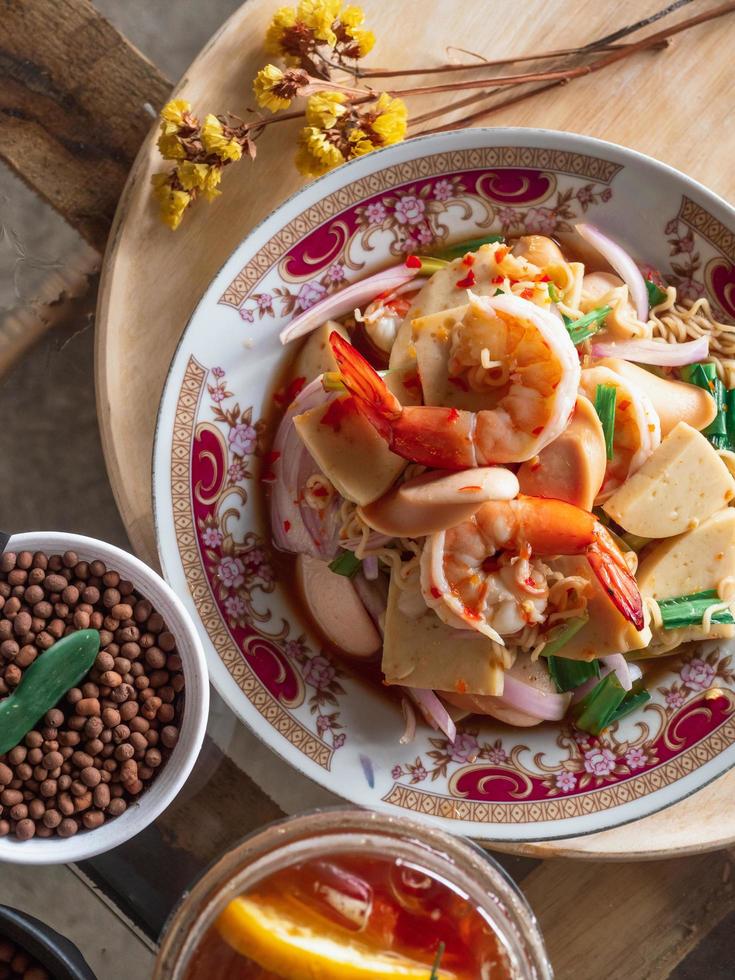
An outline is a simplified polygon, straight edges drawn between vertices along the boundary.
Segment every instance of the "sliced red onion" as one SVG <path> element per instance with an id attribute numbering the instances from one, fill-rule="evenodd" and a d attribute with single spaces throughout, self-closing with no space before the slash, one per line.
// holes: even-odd
<path id="1" fill-rule="evenodd" d="M 359 597 L 372 621 L 382 636 L 384 631 L 384 618 L 387 607 L 388 592 L 387 587 L 387 581 L 383 578 L 378 578 L 374 580 L 368 580 L 362 572 L 358 572 L 353 578 L 352 582 Z"/>
<path id="2" fill-rule="evenodd" d="M 632 681 L 628 663 L 622 654 L 614 654 L 600 658 L 602 663 L 615 673 L 624 691 L 631 691 Z"/>
<path id="3" fill-rule="evenodd" d="M 293 319 L 279 334 L 282 345 L 309 333 L 328 320 L 338 318 L 352 312 L 375 298 L 379 294 L 397 289 L 416 277 L 420 270 L 408 268 L 404 265 L 399 265 L 350 284 L 338 291 L 330 294 Z"/>
<path id="4" fill-rule="evenodd" d="M 405 722 L 405 727 L 404 732 L 399 741 L 402 744 L 409 744 L 414 740 L 416 731 L 416 716 L 412 705 L 408 698 L 405 697 L 401 699 L 401 706 Z"/>
<path id="5" fill-rule="evenodd" d="M 646 322 L 649 314 L 649 303 L 648 294 L 644 278 L 637 265 L 628 253 L 618 244 L 609 238 L 593 225 L 584 223 L 575 225 L 575 229 L 581 237 L 596 249 L 604 257 L 619 276 L 628 286 L 630 298 L 635 308 L 639 320 Z"/>
<path id="6" fill-rule="evenodd" d="M 443 703 L 432 690 L 418 688 L 406 687 L 405 690 L 417 705 L 428 724 L 444 733 L 448 739 L 450 743 L 454 743 L 457 733 L 456 726 Z"/>
<path id="7" fill-rule="evenodd" d="M 531 685 L 524 683 L 506 672 L 504 676 L 504 683 L 503 694 L 498 699 L 521 712 L 542 720 L 555 721 L 563 719 L 571 701 L 571 695 L 567 693 L 546 693 Z"/>
<path id="8" fill-rule="evenodd" d="M 362 564 L 363 572 L 366 579 L 370 581 L 374 581 L 378 578 L 379 570 L 379 565 L 377 556 L 373 555 L 369 555 L 364 558 Z"/>
<path id="9" fill-rule="evenodd" d="M 709 337 L 705 335 L 694 340 L 680 343 L 651 340 L 631 340 L 616 342 L 592 342 L 592 357 L 617 357 L 636 363 L 656 365 L 664 367 L 676 367 L 699 362 L 707 358 L 709 353 Z"/>
<path id="10" fill-rule="evenodd" d="M 320 471 L 300 437 L 293 422 L 295 416 L 328 402 L 335 394 L 325 392 L 319 377 L 305 387 L 288 407 L 279 425 L 273 445 L 274 460 L 272 467 L 275 476 L 271 497 L 271 522 L 275 544 L 284 550 L 327 559 L 336 555 L 338 526 L 328 507 L 322 515 L 301 503 L 305 481 Z"/>

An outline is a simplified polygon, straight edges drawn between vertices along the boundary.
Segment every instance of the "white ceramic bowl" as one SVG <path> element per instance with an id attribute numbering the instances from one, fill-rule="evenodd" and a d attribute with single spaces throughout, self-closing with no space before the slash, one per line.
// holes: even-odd
<path id="1" fill-rule="evenodd" d="M 412 139 L 355 160 L 310 183 L 269 215 L 236 249 L 213 280 L 187 326 L 174 358 L 161 403 L 154 456 L 154 506 L 162 568 L 200 627 L 214 684 L 238 716 L 291 765 L 354 803 L 422 815 L 455 832 L 497 841 L 526 842 L 588 834 L 631 821 L 676 803 L 735 765 L 735 642 L 683 651 L 660 671 L 649 704 L 600 737 L 576 738 L 568 723 L 551 723 L 530 729 L 514 729 L 487 718 L 468 720 L 454 745 L 421 723 L 411 744 L 400 744 L 404 723 L 397 701 L 355 675 L 347 662 L 329 663 L 293 595 L 292 582 L 269 557 L 271 533 L 262 513 L 256 424 L 272 414 L 272 386 L 292 352 L 279 344 L 279 332 L 297 313 L 345 285 L 414 254 L 491 233 L 556 235 L 571 231 L 576 221 L 592 222 L 621 243 L 643 265 L 658 269 L 686 301 L 706 295 L 723 318 L 735 323 L 735 208 L 683 174 L 629 149 L 575 134 L 529 129 L 468 129 Z"/>
<path id="2" fill-rule="evenodd" d="M 209 706 L 208 672 L 201 642 L 194 624 L 179 598 L 161 577 L 137 558 L 119 548 L 94 538 L 61 532 L 39 531 L 13 535 L 5 550 L 17 552 L 25 550 L 58 554 L 73 549 L 82 561 L 98 559 L 134 583 L 137 589 L 161 614 L 175 638 L 182 661 L 186 684 L 184 709 L 179 739 L 168 761 L 151 785 L 121 816 L 107 821 L 97 830 L 81 830 L 71 838 L 36 838 L 21 843 L 11 837 L 0 838 L 0 861 L 19 864 L 42 865 L 80 861 L 112 849 L 130 839 L 154 821 L 173 801 L 190 774 L 201 747 L 206 728 Z"/>

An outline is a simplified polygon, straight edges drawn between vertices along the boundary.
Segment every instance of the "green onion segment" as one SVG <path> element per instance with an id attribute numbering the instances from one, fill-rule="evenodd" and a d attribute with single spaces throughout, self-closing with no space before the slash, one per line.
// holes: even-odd
<path id="1" fill-rule="evenodd" d="M 555 626 L 546 633 L 546 643 L 541 652 L 544 657 L 551 657 L 557 653 L 589 620 L 589 614 L 585 611 L 582 615 L 568 619 L 562 623 Z"/>
<path id="2" fill-rule="evenodd" d="M 594 407 L 600 419 L 605 438 L 607 460 L 611 460 L 613 456 L 613 451 L 615 424 L 615 416 L 617 389 L 614 385 L 598 384 L 596 390 Z"/>
<path id="3" fill-rule="evenodd" d="M 344 550 L 329 564 L 329 568 L 332 572 L 347 577 L 352 577 L 357 573 L 361 566 L 361 561 L 352 551 Z"/>
<path id="4" fill-rule="evenodd" d="M 433 256 L 439 259 L 450 261 L 456 258 L 462 257 L 469 252 L 475 252 L 484 244 L 504 243 L 504 236 L 497 234 L 493 234 L 484 237 L 465 240 L 446 247 L 437 251 Z"/>
<path id="5" fill-rule="evenodd" d="M 645 281 L 650 307 L 652 308 L 659 305 L 665 300 L 667 295 L 667 293 L 651 280 L 647 279 Z"/>
<path id="6" fill-rule="evenodd" d="M 612 309 L 609 305 L 592 310 L 577 320 L 572 320 L 568 316 L 563 316 L 564 323 L 574 344 L 577 345 L 596 333 L 602 328 L 605 319 Z"/>
<path id="7" fill-rule="evenodd" d="M 701 624 L 706 609 L 713 605 L 722 602 L 716 590 L 706 590 L 700 592 L 671 598 L 664 600 L 659 600 L 658 605 L 661 614 L 663 629 L 674 629 Z M 735 619 L 729 611 L 724 610 L 711 616 L 713 622 L 723 624 L 735 624 Z"/>

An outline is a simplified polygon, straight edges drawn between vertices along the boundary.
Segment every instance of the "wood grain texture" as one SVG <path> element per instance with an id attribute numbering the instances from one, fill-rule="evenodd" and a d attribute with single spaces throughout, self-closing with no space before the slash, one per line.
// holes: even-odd
<path id="1" fill-rule="evenodd" d="M 97 12 L 89 0 L 0 0 L 0 156 L 100 252 L 104 248 L 115 209 L 133 160 L 151 124 L 151 115 L 144 107 L 147 102 L 157 110 L 165 100 L 172 84 Z"/>
<path id="2" fill-rule="evenodd" d="M 520 883 L 539 920 L 557 980 L 666 980 L 675 968 L 735 906 L 731 858 L 722 852 L 649 863 L 630 863 L 613 867 L 596 862 L 546 861 Z M 727 968 L 716 976 L 729 976 Z"/>
<path id="3" fill-rule="evenodd" d="M 219 267 L 248 231 L 301 183 L 291 163 L 295 128 L 286 123 L 260 141 L 258 160 L 231 167 L 223 180 L 224 194 L 211 205 L 199 204 L 175 234 L 159 224 L 149 194 L 150 175 L 161 167 L 151 134 L 132 171 L 119 208 L 105 260 L 98 309 L 97 364 L 98 406 L 109 473 L 119 506 L 135 548 L 147 562 L 158 563 L 152 517 L 150 466 L 157 407 L 171 356 L 193 308 Z M 588 77 L 491 116 L 493 125 L 522 125 L 581 132 L 631 146 L 682 169 L 726 197 L 735 197 L 735 172 L 725 163 L 735 155 L 735 128 L 722 124 L 730 109 L 731 53 L 735 44 L 735 17 L 697 28 L 663 52 L 638 55 L 599 75 Z M 368 19 L 379 35 L 372 64 L 403 66 L 441 61 L 447 42 L 486 52 L 490 57 L 541 50 L 560 44 L 581 44 L 659 9 L 662 0 L 623 0 L 615 5 L 583 0 L 570 3 L 528 0 L 520 18 L 515 0 L 496 0 L 491 18 L 482 3 L 451 5 L 435 0 L 401 5 L 400 30 L 395 30 L 395 6 L 388 0 L 365 0 Z M 538 857 L 566 855 L 620 859 L 657 856 L 720 847 L 735 840 L 735 815 L 730 804 L 735 788 L 735 774 L 730 774 L 670 810 L 611 831 L 572 840 L 503 848 Z M 250 0 L 220 30 L 190 68 L 175 93 L 192 101 L 196 111 L 242 110 L 250 103 L 249 82 L 264 59 L 260 41 L 274 5 L 270 0 Z M 418 112 L 439 104 L 426 97 L 412 107 Z M 682 20 L 704 3 L 686 7 L 674 17 Z M 717 138 L 716 152 L 710 151 L 713 133 Z"/>
<path id="4" fill-rule="evenodd" d="M 11 311 L 0 319 L 0 378 L 9 371 L 18 359 L 43 337 L 46 332 L 91 313 L 94 303 L 94 291 L 92 287 L 96 287 L 100 265 L 100 255 L 90 246 L 80 241 L 78 249 L 67 257 L 63 267 L 49 275 L 41 285 L 32 303 Z"/>

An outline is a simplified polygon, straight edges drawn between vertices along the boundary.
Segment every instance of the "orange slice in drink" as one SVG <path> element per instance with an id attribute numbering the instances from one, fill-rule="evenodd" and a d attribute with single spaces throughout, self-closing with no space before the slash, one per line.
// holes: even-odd
<path id="1" fill-rule="evenodd" d="M 277 904 L 269 900 L 242 896 L 232 900 L 217 919 L 216 926 L 223 939 L 235 950 L 285 980 L 399 980 L 428 980 L 433 968 L 393 953 L 377 950 L 354 940 L 352 936 L 330 932 L 315 918 L 309 922 L 298 909 L 290 908 L 286 902 Z M 455 973 L 438 968 L 433 975 L 438 980 L 455 980 Z"/>

